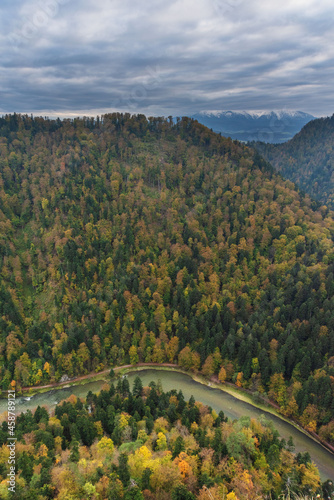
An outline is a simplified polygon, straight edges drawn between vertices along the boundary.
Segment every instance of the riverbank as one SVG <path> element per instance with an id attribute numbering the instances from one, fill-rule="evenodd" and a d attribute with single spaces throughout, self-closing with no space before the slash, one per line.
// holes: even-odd
<path id="1" fill-rule="evenodd" d="M 246 402 L 259 409 L 269 412 L 287 422 L 292 423 L 276 411 L 274 403 L 268 402 L 264 403 L 256 402 L 251 392 L 243 388 L 240 388 L 229 382 L 222 384 L 215 381 L 213 376 L 209 381 L 205 376 L 184 370 L 179 365 L 172 363 L 138 363 L 135 365 L 128 364 L 117 367 L 112 367 L 99 372 L 95 372 L 61 382 L 56 382 L 41 386 L 25 387 L 21 389 L 23 395 L 27 393 L 30 397 L 36 394 L 41 394 L 52 389 L 65 388 L 84 384 L 88 381 L 97 381 L 103 379 L 107 382 L 111 382 L 108 376 L 112 368 L 117 376 L 121 376 L 131 372 L 139 371 L 143 369 L 157 369 L 167 371 L 172 371 L 185 374 L 189 376 L 195 381 L 207 386 L 221 390 L 229 394 L 242 401 Z M 2 393 L 6 394 L 7 390 Z"/>
<path id="2" fill-rule="evenodd" d="M 205 377 L 201 375 L 186 371 L 174 364 L 175 368 L 162 367 L 150 364 L 149 365 L 138 367 L 135 365 L 131 368 L 124 369 L 121 374 L 124 375 L 128 373 L 139 372 L 144 368 L 147 369 L 155 369 L 166 371 L 171 371 L 181 373 L 189 376 L 196 382 L 213 389 L 217 389 L 221 391 L 229 394 L 235 398 L 251 405 L 255 408 L 270 414 L 291 425 L 318 444 L 334 455 L 334 447 L 328 443 L 323 441 L 316 433 L 312 433 L 303 428 L 298 422 L 289 419 L 277 411 L 277 405 L 269 401 L 262 403 L 254 401 L 254 399 L 251 392 L 243 388 L 240 388 L 231 383 L 227 382 L 223 384 L 215 382 L 213 378 L 209 380 Z"/>
<path id="3" fill-rule="evenodd" d="M 112 368 L 116 374 L 122 374 L 122 370 L 131 369 L 138 367 L 145 367 L 150 366 L 158 368 L 159 367 L 176 367 L 179 365 L 168 363 L 139 363 L 135 365 L 124 365 L 117 367 L 111 367 L 107 369 L 103 370 L 99 372 L 92 372 L 88 374 L 73 378 L 69 378 L 64 381 L 60 382 L 55 382 L 41 386 L 32 386 L 24 387 L 20 388 L 19 395 L 23 395 L 27 393 L 30 397 L 36 394 L 41 394 L 51 389 L 70 387 L 82 384 L 89 380 L 90 381 L 101 380 L 101 376 L 108 375 Z M 4 400 L 7 394 L 7 390 L 1 390 L 1 396 Z"/>
<path id="4" fill-rule="evenodd" d="M 254 400 L 254 395 L 249 390 L 238 387 L 229 381 L 222 384 L 216 381 L 214 376 L 210 380 L 200 374 L 196 374 L 182 369 L 179 365 L 171 363 L 139 363 L 135 365 L 128 364 L 117 367 L 112 367 L 99 372 L 91 373 L 61 382 L 56 382 L 42 386 L 30 387 L 22 387 L 22 395 L 27 394 L 31 397 L 38 394 L 42 394 L 53 389 L 69 388 L 85 384 L 88 382 L 95 382 L 103 380 L 110 384 L 111 380 L 108 376 L 112 368 L 116 376 L 121 376 L 145 369 L 152 369 L 162 371 L 170 371 L 187 375 L 196 382 L 204 386 L 219 390 L 228 394 L 239 400 L 249 404 L 258 409 L 269 413 L 292 426 L 322 446 L 334 455 L 334 447 L 328 443 L 323 441 L 316 433 L 311 433 L 306 430 L 297 422 L 291 419 L 285 417 L 277 411 L 277 405 L 271 401 L 267 400 L 262 403 Z M 8 391 L 2 391 L 3 395 Z"/>

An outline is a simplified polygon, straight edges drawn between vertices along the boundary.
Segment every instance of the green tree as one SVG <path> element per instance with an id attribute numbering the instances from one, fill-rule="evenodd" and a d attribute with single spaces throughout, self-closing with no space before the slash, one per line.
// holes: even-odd
<path id="1" fill-rule="evenodd" d="M 128 464 L 128 455 L 125 453 L 121 453 L 119 457 L 118 476 L 122 483 L 125 487 L 129 485 L 130 479 L 130 472 Z"/>
<path id="2" fill-rule="evenodd" d="M 73 462 L 77 463 L 78 462 L 80 458 L 79 449 L 79 442 L 77 441 L 73 441 L 72 444 L 71 448 L 70 461 Z"/>
<path id="3" fill-rule="evenodd" d="M 178 436 L 175 442 L 173 450 L 173 454 L 172 456 L 174 460 L 182 451 L 185 451 L 185 445 L 184 440 L 182 436 Z"/>
<path id="4" fill-rule="evenodd" d="M 136 396 L 141 396 L 143 388 L 143 386 L 141 378 L 138 376 L 136 376 L 134 380 L 133 389 L 132 394 L 133 392 L 133 396 L 138 397 Z"/>
<path id="5" fill-rule="evenodd" d="M 172 500 L 196 500 L 196 498 L 194 494 L 189 491 L 185 485 L 178 485 L 173 489 L 172 494 Z"/>

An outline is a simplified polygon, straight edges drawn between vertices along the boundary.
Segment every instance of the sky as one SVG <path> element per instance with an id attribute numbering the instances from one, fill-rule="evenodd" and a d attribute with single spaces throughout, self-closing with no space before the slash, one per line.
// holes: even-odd
<path id="1" fill-rule="evenodd" d="M 334 4 L 332 0 L 197 0 L 62 0 L 0 0 L 0 114 L 14 112 L 53 116 L 92 116 L 118 110 L 151 115 L 178 116 L 191 115 L 203 110 L 301 110 L 317 116 L 331 116 L 334 112 Z"/>

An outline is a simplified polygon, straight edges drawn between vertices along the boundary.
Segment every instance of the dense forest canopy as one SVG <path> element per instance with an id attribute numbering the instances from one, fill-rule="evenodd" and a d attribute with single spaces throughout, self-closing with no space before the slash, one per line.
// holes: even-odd
<path id="1" fill-rule="evenodd" d="M 6 445 L 8 436 L 6 422 L 0 428 L 0 498 L 18 500 L 46 499 L 145 500 L 225 500 L 294 499 L 304 494 L 327 500 L 334 492 L 332 481 L 321 483 L 318 471 L 307 452 L 293 455 L 294 445 L 290 439 L 287 443 L 280 439 L 278 433 L 264 417 L 261 421 L 244 417 L 237 421 L 228 421 L 222 412 L 218 414 L 192 397 L 186 402 L 181 391 L 173 390 L 165 394 L 155 381 L 145 388 L 138 376 L 131 392 L 127 378 L 119 379 L 116 387 L 106 385 L 97 396 L 89 392 L 85 401 L 72 395 L 49 415 L 44 407 L 21 414 L 17 419 L 17 463 L 19 472 L 15 494 L 8 494 L 6 481 L 9 451 Z"/>
<path id="2" fill-rule="evenodd" d="M 53 120 L 17 115 L 4 116 L 0 122 L 0 375 L 4 390 L 14 378 L 18 387 L 57 381 L 65 374 L 71 377 L 117 364 L 145 362 L 178 362 L 183 368 L 204 373 L 268 395 L 286 416 L 298 417 L 306 429 L 320 432 L 321 438 L 334 442 L 334 284 L 333 213 L 297 192 L 291 182 L 283 179 L 252 149 L 230 139 L 223 138 L 188 118 L 177 120 L 112 113 L 96 119 Z"/>
<path id="3" fill-rule="evenodd" d="M 332 210 L 334 207 L 334 114 L 332 117 L 317 119 L 310 122 L 291 140 L 283 144 L 277 144 L 251 143 L 283 176 L 292 181 L 300 188 L 323 204 L 329 206 Z"/>

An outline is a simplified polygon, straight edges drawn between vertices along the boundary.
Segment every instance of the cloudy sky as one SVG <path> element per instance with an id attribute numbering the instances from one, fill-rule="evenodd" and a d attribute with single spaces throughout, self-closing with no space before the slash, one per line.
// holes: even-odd
<path id="1" fill-rule="evenodd" d="M 319 116 L 328 116 L 334 113 L 334 6 L 332 0 L 170 0 L 0 0 L 0 113 L 17 112 L 66 116 L 99 114 L 114 110 L 124 110 L 154 115 L 190 115 L 202 110 L 251 110 L 298 109 Z"/>

